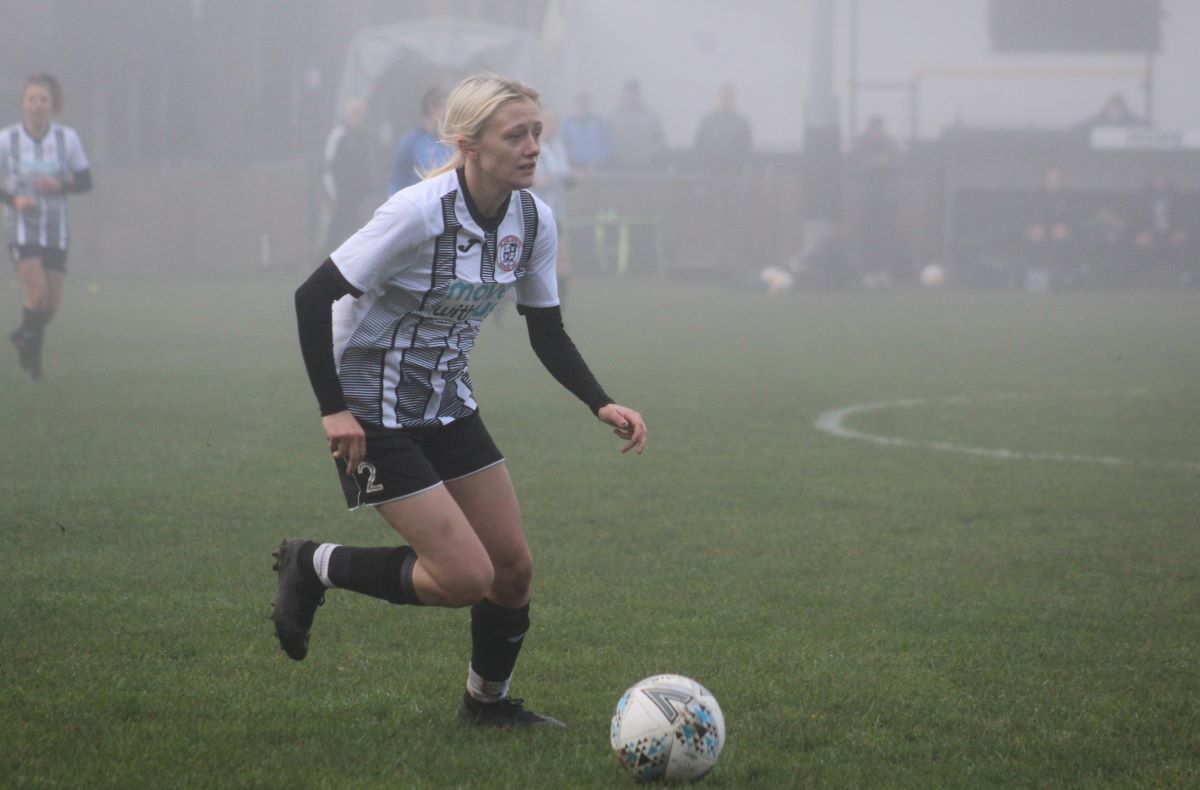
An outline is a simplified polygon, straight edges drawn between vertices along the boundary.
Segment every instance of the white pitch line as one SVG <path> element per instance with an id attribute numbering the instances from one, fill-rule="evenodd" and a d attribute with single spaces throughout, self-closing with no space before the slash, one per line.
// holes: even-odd
<path id="1" fill-rule="evenodd" d="M 993 459 L 1016 461 L 1045 461 L 1095 464 L 1111 466 L 1149 466 L 1200 471 L 1200 462 L 1182 462 L 1133 460 L 1110 455 L 1100 456 L 1066 453 L 1029 452 L 1004 448 L 974 447 L 939 441 L 909 439 L 868 433 L 847 427 L 844 421 L 852 415 L 895 408 L 909 408 L 937 403 L 958 404 L 973 401 L 1034 399 L 1030 394 L 1005 393 L 974 398 L 960 396 L 936 400 L 921 398 L 899 399 L 858 404 L 823 412 L 815 421 L 814 428 L 836 437 L 867 442 L 883 446 L 927 449 Z M 1111 392 L 1075 393 L 1068 397 L 1101 397 L 1116 394 Z M 1130 394 L 1144 394 L 1145 390 L 1135 390 Z"/>

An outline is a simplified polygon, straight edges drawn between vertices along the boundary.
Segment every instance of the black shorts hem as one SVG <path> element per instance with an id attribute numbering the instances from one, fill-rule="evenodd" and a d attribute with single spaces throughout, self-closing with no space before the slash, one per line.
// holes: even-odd
<path id="1" fill-rule="evenodd" d="M 501 464 L 505 463 L 506 459 L 503 457 L 477 468 L 454 477 L 447 477 L 442 482 L 453 482 L 467 478 L 485 471 Z"/>
<path id="2" fill-rule="evenodd" d="M 348 509 L 351 513 L 364 507 L 375 508 L 382 505 L 410 498 L 425 493 L 429 492 L 444 486 L 444 480 L 422 489 L 403 494 L 398 495 L 389 499 L 369 502 L 364 501 L 353 505 L 348 504 Z"/>
<path id="3" fill-rule="evenodd" d="M 347 475 L 345 461 L 334 459 L 348 508 L 354 510 L 364 505 L 373 506 L 401 499 L 432 489 L 445 482 L 465 478 L 503 462 L 505 458 L 496 446 L 478 413 L 452 421 L 445 425 L 388 431 L 367 429 L 365 457 L 354 475 Z"/>
<path id="4" fill-rule="evenodd" d="M 53 271 L 65 273 L 67 269 L 67 250 L 53 247 L 45 247 L 40 245 L 20 244 L 10 244 L 9 249 L 14 265 L 18 265 L 20 261 L 35 258 L 40 259 L 44 271 Z"/>

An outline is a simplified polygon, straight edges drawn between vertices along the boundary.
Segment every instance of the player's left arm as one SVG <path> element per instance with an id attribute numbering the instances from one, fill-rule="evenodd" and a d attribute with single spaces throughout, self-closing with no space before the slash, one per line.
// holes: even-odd
<path id="1" fill-rule="evenodd" d="M 68 177 L 63 186 L 64 192 L 73 193 L 84 193 L 92 190 L 93 182 L 89 162 L 81 141 L 74 129 L 69 129 L 68 134 Z"/>
<path id="2" fill-rule="evenodd" d="M 634 409 L 616 404 L 600 385 L 564 328 L 560 306 L 532 307 L 518 304 L 518 312 L 525 317 L 531 346 L 546 369 L 561 385 L 585 403 L 600 420 L 612 426 L 615 434 L 626 442 L 620 452 L 627 452 L 633 448 L 639 455 L 643 452 L 647 437 L 647 429 L 643 417 Z"/>
<path id="3" fill-rule="evenodd" d="M 616 404 L 598 382 L 565 329 L 558 300 L 556 266 L 557 235 L 553 217 L 548 208 L 541 204 L 544 211 L 528 274 L 517 282 L 518 312 L 525 317 L 531 346 L 547 371 L 565 388 L 585 403 L 600 420 L 612 426 L 615 434 L 626 442 L 620 452 L 635 450 L 639 455 L 643 452 L 647 436 L 645 421 L 636 410 Z"/>
<path id="4" fill-rule="evenodd" d="M 89 164 L 81 142 L 76 132 L 68 127 L 65 131 L 65 165 L 61 178 L 47 175 L 39 176 L 34 184 L 37 191 L 43 194 L 51 194 L 86 193 L 92 189 L 93 182 Z"/>
<path id="5" fill-rule="evenodd" d="M 89 168 L 84 170 L 72 172 L 70 176 L 61 186 L 63 193 L 85 193 L 90 191 L 93 186 L 93 179 Z"/>

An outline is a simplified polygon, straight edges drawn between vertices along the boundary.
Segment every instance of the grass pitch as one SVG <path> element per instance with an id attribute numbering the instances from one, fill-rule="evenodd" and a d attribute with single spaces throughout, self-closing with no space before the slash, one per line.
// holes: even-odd
<path id="1" fill-rule="evenodd" d="M 49 328 L 46 380 L 35 387 L 20 377 L 11 348 L 0 354 L 0 496 L 5 595 L 0 596 L 0 785 L 20 787 L 629 787 L 607 748 L 608 720 L 621 690 L 649 673 L 692 674 L 718 695 L 730 733 L 709 787 L 1178 786 L 1200 784 L 1200 299 L 1197 294 L 1133 293 L 1042 296 L 937 292 L 781 296 L 642 279 L 573 281 L 566 311 L 568 327 L 607 390 L 648 417 L 651 444 L 642 458 L 620 456 L 615 439 L 537 365 L 515 313 L 487 325 L 471 366 L 489 426 L 510 461 L 537 561 L 533 623 L 513 691 L 571 726 L 567 732 L 505 733 L 463 729 L 453 717 L 469 654 L 466 612 L 401 608 L 335 591 L 317 615 L 309 659 L 296 665 L 276 647 L 268 617 L 274 582 L 269 551 L 288 534 L 369 546 L 394 540 L 374 513 L 345 514 L 297 349 L 290 301 L 301 272 L 233 280 L 99 279 L 94 294 L 73 274 L 62 316 Z M 839 438 L 813 426 L 830 409 L 907 399 L 920 401 L 848 415 L 844 427 L 900 444 Z M 1011 449 L 1010 459 L 962 454 L 953 447 Z M 19 295 L 10 289 L 5 322 L 15 324 Z"/>

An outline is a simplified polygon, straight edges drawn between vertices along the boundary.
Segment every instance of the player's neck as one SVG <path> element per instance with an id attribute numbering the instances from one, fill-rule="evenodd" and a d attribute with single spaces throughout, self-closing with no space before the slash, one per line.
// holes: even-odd
<path id="1" fill-rule="evenodd" d="M 23 122 L 24 129 L 29 137 L 36 140 L 40 140 L 45 137 L 49 130 L 49 121 L 44 123 L 35 125 L 28 122 Z"/>
<path id="2" fill-rule="evenodd" d="M 486 217 L 493 217 L 499 212 L 511 193 L 511 188 L 503 184 L 496 183 L 475 168 L 467 166 L 465 170 L 466 185 L 472 200 L 480 213 Z"/>

